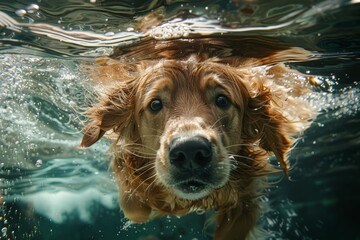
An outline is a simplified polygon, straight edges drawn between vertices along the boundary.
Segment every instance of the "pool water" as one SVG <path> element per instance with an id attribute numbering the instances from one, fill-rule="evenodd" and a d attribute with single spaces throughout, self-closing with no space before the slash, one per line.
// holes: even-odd
<path id="1" fill-rule="evenodd" d="M 291 153 L 290 159 L 293 169 L 288 178 L 284 178 L 267 191 L 264 201 L 272 208 L 261 217 L 259 225 L 272 233 L 271 239 L 360 239 L 359 223 L 360 207 L 360 117 L 359 109 L 360 89 L 359 83 L 360 70 L 360 0 L 270 1 L 264 0 L 246 1 L 183 1 L 179 0 L 157 1 L 122 1 L 100 0 L 78 1 L 71 0 L 57 1 L 46 0 L 30 1 L 16 1 L 0 0 L 0 239 L 55 239 L 212 239 L 202 229 L 210 213 L 194 213 L 184 217 L 166 217 L 141 225 L 130 225 L 118 207 L 118 190 L 109 168 L 108 140 L 102 140 L 89 149 L 78 149 L 82 137 L 81 130 L 85 120 L 81 113 L 91 102 L 95 93 L 86 66 L 92 66 L 96 57 L 112 54 L 113 48 L 143 41 L 149 38 L 166 39 L 216 35 L 225 37 L 258 36 L 274 38 L 313 52 L 313 58 L 308 61 L 286 63 L 288 66 L 307 74 L 316 75 L 322 84 L 309 100 L 319 111 L 319 116 L 307 131 Z"/>

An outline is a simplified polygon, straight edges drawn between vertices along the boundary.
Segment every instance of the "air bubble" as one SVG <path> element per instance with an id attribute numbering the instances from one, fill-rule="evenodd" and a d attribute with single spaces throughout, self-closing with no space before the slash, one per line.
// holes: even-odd
<path id="1" fill-rule="evenodd" d="M 20 10 L 16 10 L 15 13 L 17 15 L 21 17 L 22 17 L 27 14 L 27 11 L 24 9 L 18 9 Z"/>
<path id="2" fill-rule="evenodd" d="M 28 12 L 29 13 L 33 13 L 39 10 L 39 6 L 36 4 L 31 4 L 26 8 Z"/>
<path id="3" fill-rule="evenodd" d="M 114 36 L 116 34 L 113 32 L 107 32 L 103 35 L 110 37 L 110 36 Z"/>
<path id="4" fill-rule="evenodd" d="M 206 211 L 203 209 L 197 209 L 196 212 L 197 215 L 203 215 Z"/>
<path id="5" fill-rule="evenodd" d="M 4 226 L 1 230 L 3 238 L 4 237 L 8 236 L 7 235 L 7 228 L 5 227 Z"/>
<path id="6" fill-rule="evenodd" d="M 38 159 L 35 164 L 35 165 L 37 168 L 41 167 L 43 163 L 41 159 Z"/>

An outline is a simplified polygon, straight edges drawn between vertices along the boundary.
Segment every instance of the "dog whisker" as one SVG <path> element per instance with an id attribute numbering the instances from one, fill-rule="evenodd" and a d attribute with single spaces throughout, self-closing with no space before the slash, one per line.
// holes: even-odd
<path id="1" fill-rule="evenodd" d="M 146 149 L 152 151 L 154 155 L 157 151 L 157 149 L 152 148 L 146 145 L 137 143 L 122 143 L 118 146 L 126 148 L 134 148 L 138 151 L 140 149 Z"/>
<path id="2" fill-rule="evenodd" d="M 133 151 L 132 151 L 128 149 L 126 149 L 122 150 L 126 153 L 139 158 L 144 159 L 150 159 L 150 160 L 155 158 L 156 155 L 154 154 L 155 155 L 151 155 L 147 153 L 143 153 L 136 151 L 137 152 Z"/>
<path id="3" fill-rule="evenodd" d="M 144 191 L 145 193 L 151 189 L 152 185 L 154 185 L 157 180 L 156 175 L 155 173 L 154 175 L 154 179 L 148 186 Z"/>
<path id="4" fill-rule="evenodd" d="M 218 125 L 220 121 L 221 124 L 221 122 L 225 117 L 226 116 L 219 118 L 211 125 L 211 128 L 215 129 L 219 129 L 220 130 L 221 128 L 222 127 Z M 222 133 L 222 131 L 220 131 L 218 132 Z"/>
<path id="5" fill-rule="evenodd" d="M 232 161 L 226 162 L 222 162 L 218 163 L 219 165 L 223 167 L 224 166 L 229 166 L 232 171 L 235 170 L 239 169 L 240 168 L 250 168 L 251 166 L 243 162 L 234 160 Z"/>
<path id="6" fill-rule="evenodd" d="M 247 156 L 234 154 L 230 154 L 230 157 L 231 155 L 234 159 L 235 161 L 235 158 L 240 159 L 254 160 L 255 162 L 255 159 L 251 157 Z"/>
<path id="7" fill-rule="evenodd" d="M 139 172 L 141 172 L 145 170 L 148 171 L 150 169 L 154 169 L 155 167 L 155 166 L 154 162 L 150 161 L 146 163 L 143 163 L 145 164 L 139 167 L 129 166 L 128 167 L 133 171 L 132 175 L 134 175 Z"/>
<path id="8" fill-rule="evenodd" d="M 225 149 L 228 149 L 234 147 L 255 147 L 259 146 L 255 143 L 252 144 L 248 143 L 239 143 L 237 144 L 233 144 L 225 146 Z"/>
<path id="9" fill-rule="evenodd" d="M 156 167 L 154 163 L 149 163 L 139 168 L 135 169 L 134 168 L 134 173 L 136 173 L 144 170 L 145 168 L 147 172 L 149 170 L 155 169 L 155 167 Z M 149 169 L 146 169 L 147 168 Z"/>
<path id="10" fill-rule="evenodd" d="M 152 175 L 145 179 L 141 181 L 141 182 L 136 188 L 131 190 L 132 193 L 130 194 L 133 194 L 137 192 L 140 187 L 141 187 L 148 182 L 151 178 L 155 178 L 156 181 L 156 174 L 152 174 Z M 145 191 L 144 192 L 145 194 Z"/>

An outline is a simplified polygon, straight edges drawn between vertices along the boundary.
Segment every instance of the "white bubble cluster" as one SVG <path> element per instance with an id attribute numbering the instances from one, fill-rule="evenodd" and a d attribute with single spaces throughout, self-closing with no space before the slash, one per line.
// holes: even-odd
<path id="1" fill-rule="evenodd" d="M 29 13 L 33 13 L 37 12 L 40 8 L 37 4 L 32 4 L 28 5 L 25 9 L 19 9 L 15 11 L 15 14 L 22 17 Z"/>
<path id="2" fill-rule="evenodd" d="M 191 29 L 189 25 L 181 22 L 180 21 L 179 19 L 175 19 L 175 20 L 153 28 L 149 30 L 148 35 L 156 39 L 160 39 L 161 40 L 179 38 L 184 37 L 188 37 L 191 31 Z"/>

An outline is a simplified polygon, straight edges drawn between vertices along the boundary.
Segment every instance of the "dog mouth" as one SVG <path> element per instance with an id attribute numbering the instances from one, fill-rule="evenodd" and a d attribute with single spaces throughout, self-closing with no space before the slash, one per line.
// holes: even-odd
<path id="1" fill-rule="evenodd" d="M 211 137 L 204 137 L 203 135 L 186 133 L 184 136 L 178 137 L 173 137 L 171 141 L 164 144 L 162 146 L 164 150 L 160 152 L 157 168 L 159 178 L 162 183 L 179 198 L 189 200 L 198 200 L 212 194 L 213 190 L 220 188 L 226 184 L 229 178 L 229 169 L 222 163 L 226 163 L 229 159 L 222 157 L 226 155 L 218 150 L 218 145 L 222 146 L 220 143 L 208 140 Z"/>
<path id="2" fill-rule="evenodd" d="M 190 180 L 182 181 L 176 184 L 175 185 L 174 187 L 186 194 L 190 194 L 199 193 L 209 188 L 210 186 L 210 184 L 200 180 L 196 179 L 192 179 Z"/>

